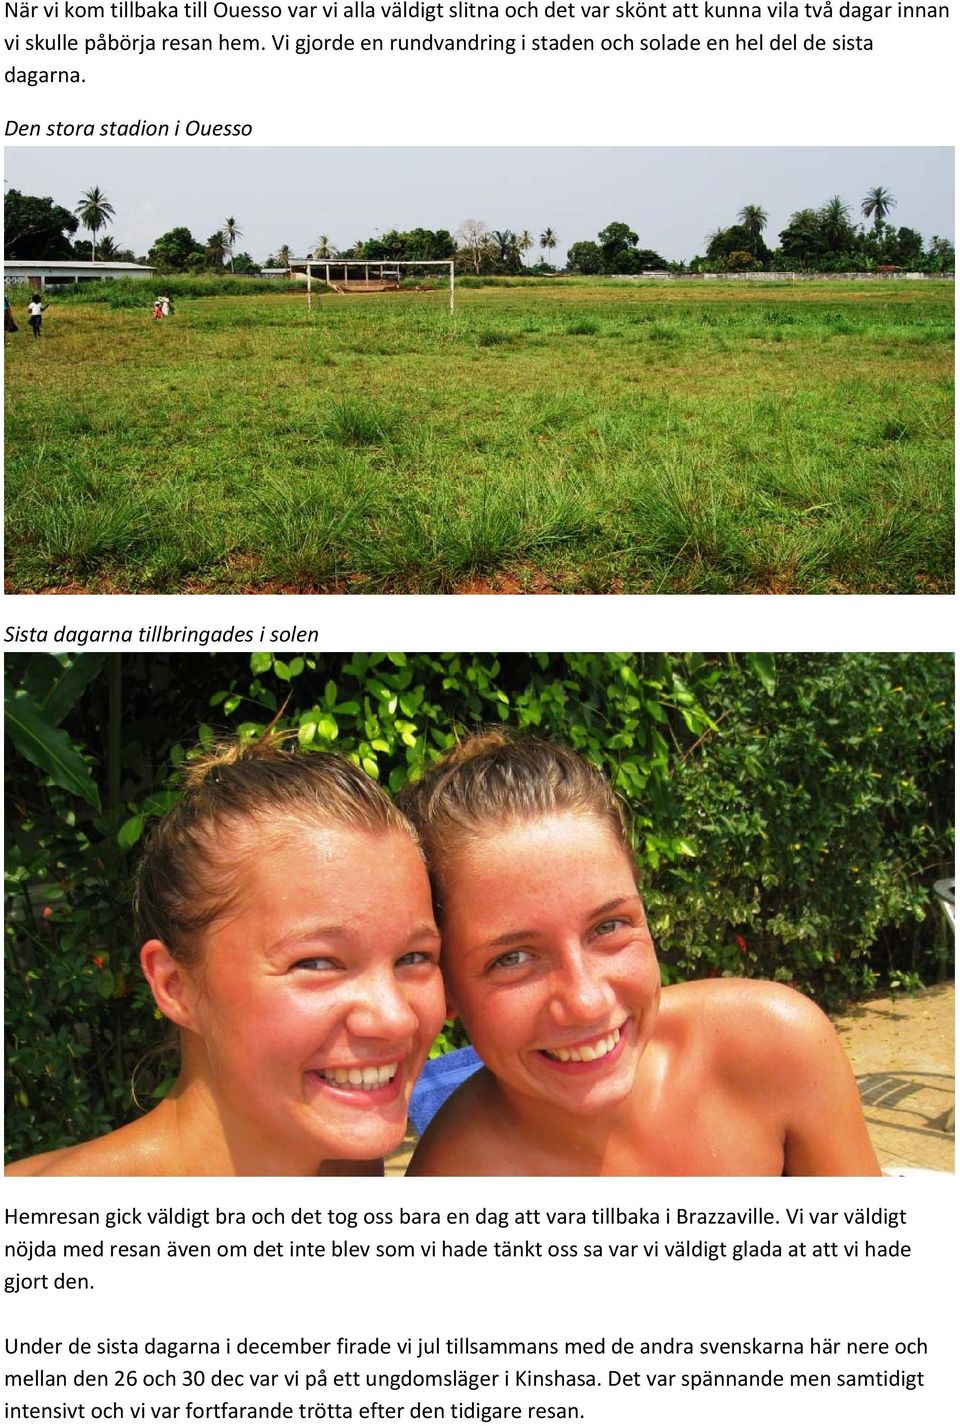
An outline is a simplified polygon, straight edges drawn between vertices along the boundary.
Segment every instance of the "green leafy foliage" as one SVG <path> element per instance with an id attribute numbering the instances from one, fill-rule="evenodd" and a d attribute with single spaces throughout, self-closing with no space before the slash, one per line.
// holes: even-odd
<path id="1" fill-rule="evenodd" d="M 638 867 L 667 979 L 742 972 L 794 982 L 829 1004 L 871 988 L 880 978 L 903 990 L 944 971 L 945 942 L 928 890 L 951 867 L 952 663 L 947 657 L 579 654 L 320 654 L 297 649 L 249 654 L 8 657 L 7 972 L 7 1150 L 12 1156 L 78 1141 L 125 1122 L 142 1106 L 168 1090 L 176 1060 L 153 1054 L 166 1038 L 139 970 L 128 904 L 138 847 L 153 821 L 174 803 L 184 764 L 224 734 L 254 739 L 271 723 L 291 731 L 304 751 L 336 749 L 395 792 L 466 730 L 499 723 L 570 743 L 605 770 L 631 810 Z M 60 755 L 47 766 L 29 753 L 50 738 Z M 436 1049 L 462 1043 L 457 1027 L 446 1026 Z M 21 746 L 27 704 L 32 740 Z"/>
<path id="2" fill-rule="evenodd" d="M 874 989 L 879 980 L 900 989 L 941 973 L 948 950 L 931 898 L 932 883 L 952 857 L 952 767 L 953 711 L 950 660 L 929 656 L 855 655 L 776 657 L 776 690 L 770 656 L 749 656 L 761 684 L 725 669 L 715 690 L 723 709 L 722 737 L 708 739 L 674 766 L 675 815 L 694 843 L 695 857 L 669 867 L 648 893 L 652 922 L 669 977 L 682 979 L 713 974 L 748 974 L 795 984 L 832 1008 Z"/>
<path id="3" fill-rule="evenodd" d="M 75 794 L 94 807 L 98 806 L 98 793 L 89 773 L 84 757 L 72 744 L 67 734 L 50 722 L 26 690 L 6 690 L 4 704 L 5 728 L 21 756 L 46 773 L 57 786 Z"/>

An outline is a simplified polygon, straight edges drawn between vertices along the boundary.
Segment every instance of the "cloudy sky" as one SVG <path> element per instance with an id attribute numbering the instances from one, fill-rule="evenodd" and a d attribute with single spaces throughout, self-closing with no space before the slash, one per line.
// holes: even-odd
<path id="1" fill-rule="evenodd" d="M 466 218 L 481 219 L 493 228 L 529 229 L 536 239 L 548 224 L 558 236 L 557 258 L 575 241 L 593 237 L 610 221 L 626 221 L 638 232 L 641 246 L 655 249 L 668 259 L 688 259 L 705 248 L 705 234 L 731 223 L 745 203 L 758 203 L 770 214 L 767 239 L 771 246 L 795 209 L 820 205 L 838 193 L 856 218 L 866 190 L 882 184 L 898 200 L 891 219 L 931 236 L 954 237 L 953 152 L 947 148 L 313 148 L 7 147 L 4 160 L 4 186 L 45 197 L 73 210 L 82 192 L 97 184 L 114 206 L 116 217 L 109 231 L 119 245 L 143 255 L 158 235 L 182 224 L 202 243 L 232 215 L 244 233 L 238 245 L 260 262 L 285 242 L 299 255 L 315 245 L 321 233 L 339 248 L 392 227 L 458 228 Z"/>

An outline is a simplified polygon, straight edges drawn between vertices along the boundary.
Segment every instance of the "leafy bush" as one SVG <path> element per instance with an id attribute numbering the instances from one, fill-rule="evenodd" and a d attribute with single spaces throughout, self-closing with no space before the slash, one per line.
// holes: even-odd
<path id="1" fill-rule="evenodd" d="M 775 695 L 727 669 L 714 690 L 723 710 L 722 737 L 710 738 L 675 763 L 675 823 L 695 845 L 696 857 L 668 867 L 650 888 L 648 900 L 668 979 L 684 979 L 713 974 L 743 974 L 790 982 L 832 1008 L 873 990 L 879 980 L 906 987 L 944 972 L 948 947 L 930 899 L 932 882 L 952 870 L 953 698 L 951 660 L 929 655 L 886 656 L 856 654 L 829 656 L 782 655 L 777 658 Z"/>
<path id="2" fill-rule="evenodd" d="M 7 661 L 7 903 L 8 1154 L 17 1155 L 86 1139 L 136 1115 L 131 1080 L 143 1104 L 164 1093 L 176 1064 L 150 1054 L 166 1036 L 139 973 L 129 911 L 129 881 L 148 824 L 174 802 L 179 774 L 196 745 L 210 746 L 222 730 L 253 739 L 273 720 L 293 730 L 304 750 L 337 748 L 395 791 L 466 729 L 501 721 L 573 744 L 606 770 L 632 810 L 638 863 L 667 979 L 740 972 L 793 981 L 828 1004 L 871 988 L 880 976 L 902 986 L 943 971 L 943 942 L 927 890 L 952 858 L 952 662 L 941 656 L 749 656 L 739 659 L 690 655 L 222 654 L 11 655 Z"/>

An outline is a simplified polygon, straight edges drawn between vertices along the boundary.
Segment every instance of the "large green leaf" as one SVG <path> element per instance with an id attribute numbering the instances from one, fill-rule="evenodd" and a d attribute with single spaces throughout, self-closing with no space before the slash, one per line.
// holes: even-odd
<path id="1" fill-rule="evenodd" d="M 759 680 L 768 696 L 773 696 L 776 686 L 776 675 L 774 657 L 771 653 L 747 653 L 746 658 L 747 664 L 751 671 Z"/>
<path id="2" fill-rule="evenodd" d="M 63 659 L 47 654 L 36 655 L 29 663 L 23 682 L 24 689 L 35 701 L 38 708 L 48 723 L 57 727 L 79 700 L 84 691 L 101 670 L 107 656 L 102 653 L 72 655 Z"/>
<path id="3" fill-rule="evenodd" d="M 91 777 L 86 763 L 65 731 L 53 725 L 25 690 L 9 690 L 5 690 L 5 728 L 20 754 L 48 774 L 57 785 L 78 796 L 98 810 L 100 803 L 98 790 Z"/>

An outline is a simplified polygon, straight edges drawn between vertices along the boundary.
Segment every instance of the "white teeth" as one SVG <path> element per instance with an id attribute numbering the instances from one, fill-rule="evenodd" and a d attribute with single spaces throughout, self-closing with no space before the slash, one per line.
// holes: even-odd
<path id="1" fill-rule="evenodd" d="M 335 1067 L 318 1071 L 321 1077 L 327 1082 L 339 1087 L 374 1089 L 390 1082 L 396 1074 L 399 1067 L 399 1062 L 377 1066 L 353 1067 Z"/>
<path id="2" fill-rule="evenodd" d="M 620 1040 L 622 1027 L 618 1027 L 607 1035 L 591 1044 L 545 1051 L 549 1057 L 564 1063 L 571 1061 L 576 1062 L 591 1062 L 601 1058 L 612 1051 Z"/>

